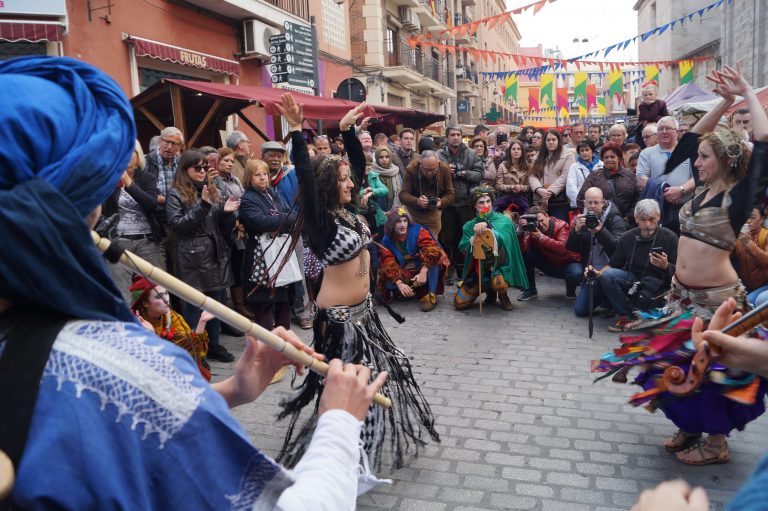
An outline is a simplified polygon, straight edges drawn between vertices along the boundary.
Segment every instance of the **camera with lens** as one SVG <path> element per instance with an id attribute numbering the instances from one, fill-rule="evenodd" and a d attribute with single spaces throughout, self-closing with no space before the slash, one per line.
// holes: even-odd
<path id="1" fill-rule="evenodd" d="M 585 217 L 585 226 L 589 229 L 595 229 L 599 224 L 599 218 L 597 212 L 593 211 L 587 211 Z"/>
<path id="2" fill-rule="evenodd" d="M 537 223 L 537 219 L 536 215 L 532 214 L 525 214 L 519 218 L 526 220 L 527 223 L 522 226 L 523 232 L 535 232 L 538 228 Z"/>
<path id="3" fill-rule="evenodd" d="M 430 196 L 426 199 L 428 199 L 428 208 L 431 209 L 436 209 L 437 207 L 438 201 L 438 197 L 432 196 Z"/>
<path id="4" fill-rule="evenodd" d="M 655 296 L 664 285 L 662 280 L 650 277 L 645 277 L 633 283 L 627 291 L 627 297 L 634 307 L 640 310 L 647 310 L 651 308 L 655 300 Z"/>

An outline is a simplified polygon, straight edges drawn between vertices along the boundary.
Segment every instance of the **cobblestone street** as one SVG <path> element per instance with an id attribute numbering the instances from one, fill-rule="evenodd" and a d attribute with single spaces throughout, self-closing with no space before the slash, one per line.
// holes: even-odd
<path id="1" fill-rule="evenodd" d="M 455 287 L 450 289 L 435 311 L 424 315 L 415 303 L 393 304 L 408 320 L 399 326 L 380 308 L 382 319 L 396 343 L 411 355 L 418 380 L 435 414 L 442 442 L 428 446 L 408 466 L 392 474 L 393 486 L 381 486 L 358 501 L 359 510 L 395 509 L 415 511 L 528 509 L 569 511 L 629 509 L 643 489 L 678 476 L 707 489 L 714 509 L 721 509 L 768 449 L 768 419 L 765 415 L 729 439 L 731 461 L 728 465 L 695 467 L 680 464 L 661 445 L 676 429 L 662 414 L 632 408 L 625 403 L 636 387 L 603 382 L 593 385 L 588 360 L 617 345 L 618 335 L 606 332 L 611 319 L 596 319 L 594 340 L 587 339 L 587 320 L 573 317 L 571 302 L 565 300 L 562 282 L 539 277 L 539 299 L 517 304 L 515 310 L 507 314 L 497 306 L 488 307 L 481 318 L 478 308 L 456 313 L 451 306 Z M 234 412 L 259 447 L 274 457 L 282 443 L 284 426 L 276 423 L 277 404 L 289 391 L 289 378 L 273 387 L 259 400 Z M 232 367 L 214 363 L 215 378 L 224 377 Z M 240 352 L 241 340 L 226 337 L 227 348 Z M 301 332 L 302 339 L 309 340 L 309 332 Z"/>

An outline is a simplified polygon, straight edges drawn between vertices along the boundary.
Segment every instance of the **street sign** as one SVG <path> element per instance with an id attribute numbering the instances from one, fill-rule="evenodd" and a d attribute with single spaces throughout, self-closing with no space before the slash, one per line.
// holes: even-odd
<path id="1" fill-rule="evenodd" d="M 305 26 L 290 22 L 284 22 L 286 33 L 270 37 L 270 63 L 269 70 L 272 76 L 272 83 L 288 83 L 295 86 L 315 87 L 316 81 L 316 39 L 312 27 Z"/>
<path id="2" fill-rule="evenodd" d="M 457 112 L 468 112 L 469 107 L 469 103 L 466 99 L 461 99 L 457 101 Z"/>

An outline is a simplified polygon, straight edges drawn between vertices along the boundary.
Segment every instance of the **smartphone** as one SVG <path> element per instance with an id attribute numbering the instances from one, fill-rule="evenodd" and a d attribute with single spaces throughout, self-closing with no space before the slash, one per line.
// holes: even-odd
<path id="1" fill-rule="evenodd" d="M 209 168 L 210 168 L 218 169 L 219 160 L 220 158 L 218 152 L 213 152 L 207 155 L 207 164 Z"/>
<path id="2" fill-rule="evenodd" d="M 373 117 L 368 120 L 368 124 L 371 125 L 380 123 L 381 121 L 379 118 Z"/>
<path id="3" fill-rule="evenodd" d="M 499 145 L 503 143 L 508 141 L 508 137 L 506 133 L 501 133 L 496 136 L 496 144 Z"/>
<path id="4" fill-rule="evenodd" d="M 651 252 L 659 254 L 663 253 L 663 247 L 653 247 L 651 250 Z"/>

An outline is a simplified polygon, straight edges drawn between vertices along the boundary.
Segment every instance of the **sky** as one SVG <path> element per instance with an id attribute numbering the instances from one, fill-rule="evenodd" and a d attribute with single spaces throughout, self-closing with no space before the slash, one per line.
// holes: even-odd
<path id="1" fill-rule="evenodd" d="M 546 48 L 559 48 L 564 58 L 579 56 L 626 40 L 638 34 L 637 12 L 632 9 L 637 0 L 558 0 L 553 3 L 548 3 L 534 16 L 531 8 L 522 14 L 512 16 L 522 36 L 521 46 L 534 46 L 541 44 Z M 633 43 L 621 52 L 613 51 L 602 61 L 628 61 L 637 60 L 637 43 Z M 530 4 L 532 0 L 507 0 L 508 10 Z M 573 39 L 578 37 L 580 43 L 574 44 Z M 585 38 L 589 41 L 584 43 L 580 41 Z"/>

